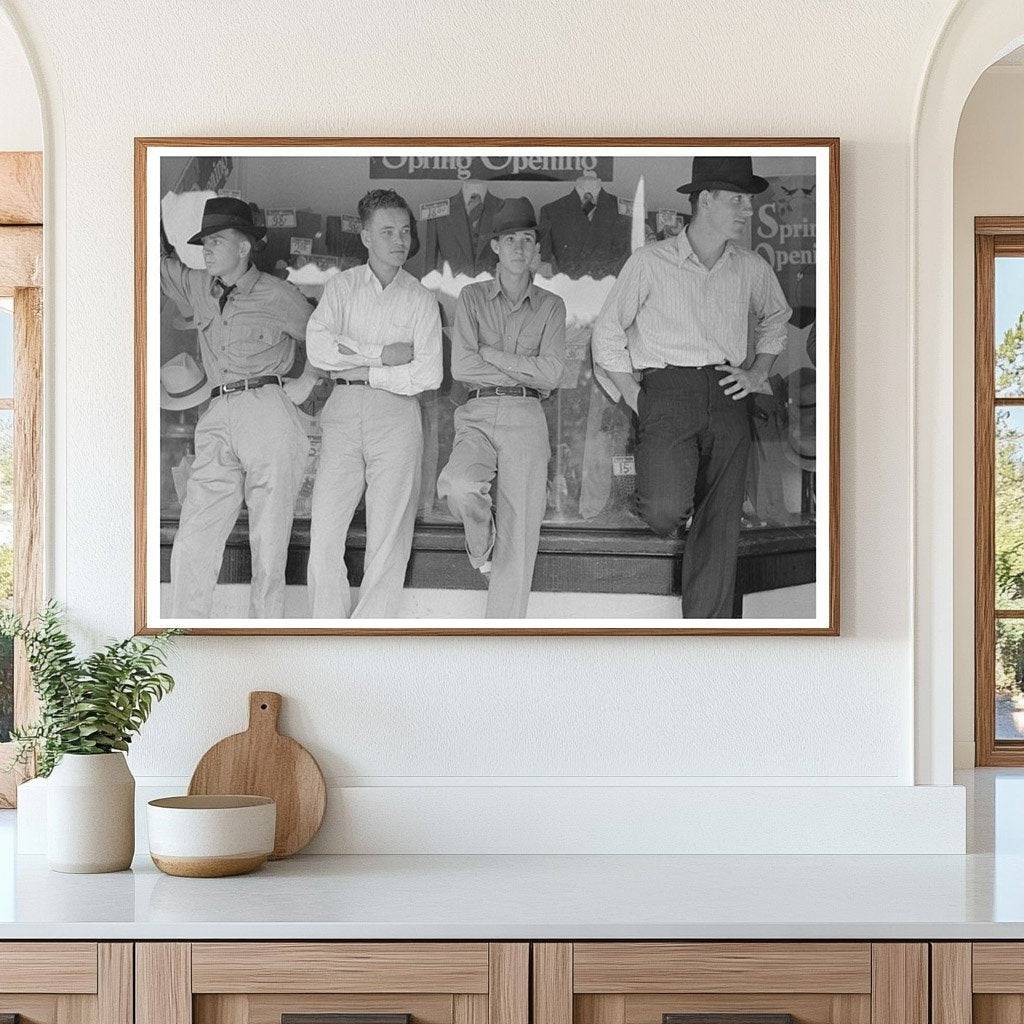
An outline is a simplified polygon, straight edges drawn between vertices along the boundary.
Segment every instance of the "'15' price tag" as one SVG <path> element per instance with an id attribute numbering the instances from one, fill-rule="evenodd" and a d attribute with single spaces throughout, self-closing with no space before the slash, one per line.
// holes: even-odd
<path id="1" fill-rule="evenodd" d="M 612 456 L 612 468 L 614 476 L 635 476 L 635 461 L 634 456 Z"/>

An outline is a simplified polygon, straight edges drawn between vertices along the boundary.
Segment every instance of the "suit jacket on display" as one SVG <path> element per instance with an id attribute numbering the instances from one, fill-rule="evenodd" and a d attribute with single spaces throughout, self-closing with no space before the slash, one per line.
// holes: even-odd
<path id="1" fill-rule="evenodd" d="M 566 195 L 541 208 L 539 224 L 540 254 L 542 260 L 551 263 L 553 271 L 577 278 L 587 275 L 597 278 L 617 275 L 631 253 L 631 218 L 619 213 L 619 200 L 603 189 L 598 193 L 594 210 L 590 218 L 585 214 L 578 191 L 574 189 Z"/>
<path id="2" fill-rule="evenodd" d="M 421 278 L 433 270 L 441 270 L 447 261 L 453 274 L 463 273 L 474 277 L 483 272 L 493 273 L 498 259 L 489 245 L 494 215 L 503 202 L 489 192 L 484 195 L 483 208 L 475 236 L 471 231 L 469 219 L 462 192 L 460 191 L 448 200 L 450 210 L 445 214 L 425 219 L 418 224 L 423 248 L 407 269 Z"/>

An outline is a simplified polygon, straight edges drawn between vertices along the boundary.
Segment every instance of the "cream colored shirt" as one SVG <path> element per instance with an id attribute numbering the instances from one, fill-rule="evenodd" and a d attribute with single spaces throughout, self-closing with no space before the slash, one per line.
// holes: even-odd
<path id="1" fill-rule="evenodd" d="M 607 370 L 624 372 L 667 365 L 692 366 L 728 363 L 738 366 L 748 359 L 748 325 L 753 318 L 754 353 L 779 354 L 784 350 L 791 311 L 774 272 L 762 257 L 729 241 L 714 267 L 707 269 L 696 256 L 684 231 L 675 237 L 644 246 L 630 256 L 614 284 L 595 323 L 592 341 L 594 363 Z"/>
<path id="2" fill-rule="evenodd" d="M 442 378 L 441 322 L 438 304 L 432 293 L 407 272 L 399 269 L 394 279 L 384 288 L 368 264 L 364 264 L 339 273 L 329 280 L 319 303 L 309 320 L 306 332 L 307 357 L 314 366 L 337 373 L 368 366 L 369 385 L 406 396 L 438 388 Z M 411 343 L 415 352 L 412 361 L 404 365 L 384 366 L 381 361 L 382 349 L 390 343 Z"/>

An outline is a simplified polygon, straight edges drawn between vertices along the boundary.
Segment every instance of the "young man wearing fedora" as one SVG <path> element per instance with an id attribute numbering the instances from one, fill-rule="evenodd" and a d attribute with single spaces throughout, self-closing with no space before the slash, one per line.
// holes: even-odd
<path id="1" fill-rule="evenodd" d="M 308 583 L 314 619 L 395 618 L 410 554 L 420 488 L 423 436 L 418 394 L 438 388 L 442 377 L 441 320 L 436 297 L 403 268 L 412 246 L 412 214 L 405 200 L 393 190 L 375 189 L 360 199 L 358 209 L 368 261 L 331 277 L 308 326 L 308 354 L 313 364 L 331 373 L 336 385 L 321 414 L 322 443 L 312 499 Z M 344 558 L 347 536 L 352 517 L 365 491 L 366 544 L 359 600 L 353 608 Z"/>
<path id="2" fill-rule="evenodd" d="M 455 435 L 451 457 L 438 479 L 438 493 L 464 525 L 469 562 L 489 578 L 486 614 L 488 618 L 522 618 L 526 613 L 547 494 L 547 473 L 550 451 L 547 422 L 540 401 L 558 387 L 563 373 L 566 311 L 561 298 L 533 284 L 533 269 L 539 253 L 535 212 L 528 198 L 508 199 L 495 215 L 490 245 L 498 261 L 494 280 L 466 285 L 459 295 L 452 336 L 452 376 L 469 387 L 469 400 L 455 412 Z M 498 483 L 492 500 L 491 489 L 496 475 Z"/>
<path id="3" fill-rule="evenodd" d="M 195 454 L 171 555 L 171 616 L 195 621 L 211 617 L 213 595 L 227 539 L 243 503 L 247 506 L 252 568 L 250 617 L 275 619 L 284 617 L 285 566 L 295 503 L 303 481 L 308 453 L 308 437 L 293 403 L 304 401 L 316 379 L 308 367 L 298 381 L 285 379 L 296 359 L 296 343 L 303 339 L 311 308 L 300 292 L 290 284 L 256 269 L 252 262 L 253 246 L 264 234 L 247 203 L 229 196 L 207 200 L 200 229 L 188 243 L 202 246 L 206 270 L 188 269 L 172 254 L 161 258 L 161 283 L 164 293 L 195 323 L 202 367 L 208 382 L 210 403 L 195 425 Z"/>
<path id="4" fill-rule="evenodd" d="M 751 438 L 746 399 L 765 383 L 775 359 L 784 350 L 790 309 L 769 263 L 741 244 L 752 216 L 751 197 L 767 189 L 768 181 L 753 174 L 751 157 L 694 157 L 691 182 L 677 189 L 691 198 L 692 222 L 678 235 L 634 251 L 611 290 L 596 323 L 593 338 L 594 361 L 604 369 L 639 418 L 636 481 L 639 512 L 651 529 L 661 536 L 677 536 L 690 518 L 681 570 L 682 616 L 700 618 L 731 618 L 741 515 Z M 748 324 L 753 317 L 753 360 L 749 360 Z"/>

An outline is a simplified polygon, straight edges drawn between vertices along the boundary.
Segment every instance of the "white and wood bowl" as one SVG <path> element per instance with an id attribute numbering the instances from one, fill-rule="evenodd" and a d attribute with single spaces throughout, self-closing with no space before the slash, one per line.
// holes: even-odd
<path id="1" fill-rule="evenodd" d="M 162 871 L 170 875 L 189 877 L 221 877 L 248 873 L 260 867 L 271 855 L 275 842 L 276 806 L 272 799 L 257 796 L 217 794 L 160 798 L 148 802 L 147 813 L 150 851 L 153 862 Z"/>

